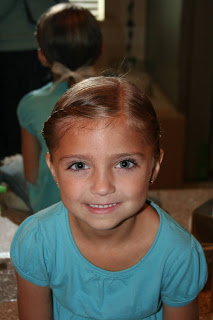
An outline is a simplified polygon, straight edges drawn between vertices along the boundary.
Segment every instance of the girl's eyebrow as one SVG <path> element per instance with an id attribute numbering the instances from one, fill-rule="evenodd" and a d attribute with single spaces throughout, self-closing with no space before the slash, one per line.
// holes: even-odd
<path id="1" fill-rule="evenodd" d="M 82 160 L 82 161 L 87 159 L 92 160 L 94 159 L 94 156 L 90 154 L 84 154 L 86 155 L 80 154 L 72 154 L 70 155 L 64 156 L 59 159 L 60 161 L 67 160 Z M 119 159 L 123 158 L 130 157 L 138 156 L 143 159 L 145 158 L 145 154 L 142 152 L 132 152 L 128 153 L 117 153 L 110 156 L 113 159 Z"/>
<path id="2" fill-rule="evenodd" d="M 144 158 L 145 156 L 146 155 L 142 152 L 132 152 L 130 153 L 118 153 L 113 155 L 114 158 L 122 158 L 129 157 L 138 156 Z"/>
<path id="3" fill-rule="evenodd" d="M 62 157 L 59 159 L 60 161 L 67 160 L 73 160 L 71 159 L 75 160 L 77 159 L 79 160 L 90 159 L 94 158 L 90 155 L 74 154 L 70 154 L 72 155 L 67 155 Z"/>

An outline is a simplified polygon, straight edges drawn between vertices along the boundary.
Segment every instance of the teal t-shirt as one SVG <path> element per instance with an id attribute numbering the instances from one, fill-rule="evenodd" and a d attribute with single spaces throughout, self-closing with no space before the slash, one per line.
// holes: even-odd
<path id="1" fill-rule="evenodd" d="M 11 258 L 18 273 L 25 279 L 39 286 L 48 286 L 52 289 L 54 320 L 144 320 L 163 320 L 163 303 L 169 306 L 178 307 L 186 305 L 195 299 L 207 280 L 207 269 L 205 257 L 201 246 L 195 238 L 178 224 L 174 219 L 152 202 L 150 203 L 158 212 L 160 219 L 160 223 L 157 235 L 153 244 L 147 254 L 135 265 L 123 271 L 111 272 L 97 267 L 86 260 L 79 251 L 73 239 L 69 224 L 68 213 L 62 202 L 60 202 L 26 219 L 19 228 L 13 240 L 11 248 Z"/>
<path id="2" fill-rule="evenodd" d="M 28 132 L 37 138 L 40 144 L 41 149 L 38 178 L 36 184 L 30 184 L 29 196 L 30 204 L 34 212 L 37 212 L 61 200 L 59 190 L 54 181 L 45 160 L 45 155 L 48 150 L 42 135 L 41 132 L 42 131 L 44 122 L 48 119 L 54 106 L 58 100 L 64 93 L 68 88 L 67 82 L 60 83 L 52 92 L 51 89 L 53 84 L 52 82 L 39 89 L 31 92 L 23 97 L 18 106 L 17 113 L 19 121 L 21 127 L 25 128 Z"/>

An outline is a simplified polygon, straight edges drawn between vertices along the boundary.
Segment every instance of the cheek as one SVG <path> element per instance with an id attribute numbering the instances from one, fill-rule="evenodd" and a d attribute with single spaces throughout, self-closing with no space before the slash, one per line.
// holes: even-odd
<path id="1" fill-rule="evenodd" d="M 118 182 L 117 186 L 119 186 L 119 189 L 123 191 L 127 196 L 132 196 L 136 197 L 140 196 L 145 192 L 148 190 L 149 184 L 149 179 L 148 175 L 138 175 L 137 173 L 137 176 L 130 176 L 124 180 L 122 179 Z"/>
<path id="2" fill-rule="evenodd" d="M 85 192 L 85 186 L 88 184 L 84 183 L 83 183 L 82 179 L 77 179 L 74 177 L 69 177 L 69 175 L 63 178 L 65 179 L 60 179 L 59 182 L 60 189 L 62 200 L 65 199 L 72 199 L 74 200 L 80 198 Z"/>

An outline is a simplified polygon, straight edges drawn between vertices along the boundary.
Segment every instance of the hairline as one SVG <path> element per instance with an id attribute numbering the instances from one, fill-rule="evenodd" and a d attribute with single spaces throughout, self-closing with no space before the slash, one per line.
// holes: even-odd
<path id="1" fill-rule="evenodd" d="M 49 150 L 50 155 L 52 160 L 53 155 L 58 148 L 59 147 L 59 143 L 61 139 L 69 130 L 73 128 L 77 130 L 81 129 L 94 130 L 103 129 L 107 128 L 111 126 L 115 126 L 121 123 L 125 126 L 131 130 L 135 132 L 144 133 L 141 137 L 144 142 L 148 144 L 148 135 L 146 134 L 146 130 L 143 130 L 136 124 L 141 122 L 136 119 L 132 120 L 128 118 L 127 114 L 122 114 L 118 111 L 116 114 L 109 116 L 103 116 L 99 115 L 92 118 L 84 116 L 78 116 L 68 115 L 58 120 L 55 126 L 54 134 L 56 138 L 55 141 L 55 147 L 51 150 Z M 100 125 L 100 123 L 103 119 L 103 125 L 97 129 L 97 121 Z"/>

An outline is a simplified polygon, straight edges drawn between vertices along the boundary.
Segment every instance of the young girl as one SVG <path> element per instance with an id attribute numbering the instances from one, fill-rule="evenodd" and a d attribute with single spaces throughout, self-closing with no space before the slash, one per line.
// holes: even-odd
<path id="1" fill-rule="evenodd" d="M 54 80 L 43 87 L 28 94 L 20 101 L 18 108 L 18 117 L 22 133 L 22 150 L 25 178 L 30 184 L 29 189 L 24 199 L 22 189 L 23 181 L 20 181 L 19 191 L 18 188 L 17 174 L 9 175 L 7 167 L 0 168 L 0 180 L 8 183 L 13 191 L 22 197 L 25 202 L 28 195 L 29 205 L 34 213 L 55 203 L 60 200 L 60 193 L 52 178 L 51 174 L 46 164 L 45 157 L 47 150 L 41 131 L 44 123 L 50 115 L 53 107 L 64 92 L 71 86 L 83 78 L 94 76 L 94 71 L 93 67 L 100 55 L 102 50 L 102 36 L 99 24 L 91 13 L 87 9 L 74 6 L 70 3 L 60 3 L 51 7 L 43 14 L 38 22 L 36 33 L 39 47 L 38 54 L 41 63 L 52 71 Z M 12 167 L 18 168 L 17 160 Z"/>
<path id="2" fill-rule="evenodd" d="M 198 294 L 205 284 L 207 277 L 206 261 L 201 246 L 195 238 L 185 230 L 165 212 L 154 203 L 147 199 L 148 188 L 157 177 L 163 157 L 163 152 L 159 147 L 160 130 L 156 115 L 151 103 L 145 95 L 131 83 L 121 78 L 110 78 L 98 77 L 85 80 L 75 85 L 65 93 L 57 103 L 49 119 L 44 125 L 43 134 L 49 150 L 46 159 L 54 179 L 60 190 L 62 201 L 30 217 L 21 225 L 14 238 L 11 249 L 11 257 L 17 271 L 18 287 L 18 300 L 20 319 L 41 320 L 53 319 L 98 320 L 140 320 L 144 319 L 185 320 L 198 320 Z"/>

